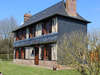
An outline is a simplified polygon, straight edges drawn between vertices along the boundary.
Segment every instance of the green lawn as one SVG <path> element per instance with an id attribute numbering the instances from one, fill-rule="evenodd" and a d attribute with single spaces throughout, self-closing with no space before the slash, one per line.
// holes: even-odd
<path id="1" fill-rule="evenodd" d="M 22 66 L 14 64 L 12 64 L 12 61 L 3 61 L 3 62 L 5 66 L 4 68 L 1 63 L 0 61 L 0 72 L 1 72 L 5 75 L 81 75 L 75 70 L 62 70 L 54 71 L 49 69 L 39 68 L 28 66 Z"/>

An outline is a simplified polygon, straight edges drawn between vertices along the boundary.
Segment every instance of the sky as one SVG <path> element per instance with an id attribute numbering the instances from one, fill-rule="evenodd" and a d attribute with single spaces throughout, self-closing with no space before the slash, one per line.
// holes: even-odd
<path id="1" fill-rule="evenodd" d="M 32 15 L 33 15 L 53 5 L 63 0 L 0 0 L 0 20 L 2 20 L 6 18 L 9 18 L 10 16 L 14 16 L 14 17 L 17 21 L 20 26 L 21 24 L 24 20 L 24 15 L 27 11 L 27 14 L 30 10 L 31 14 Z M 77 12 L 84 18 L 89 21 L 91 21 L 90 25 L 89 23 L 88 26 L 88 31 L 90 32 L 94 30 L 100 30 L 100 0 L 77 0 Z"/>

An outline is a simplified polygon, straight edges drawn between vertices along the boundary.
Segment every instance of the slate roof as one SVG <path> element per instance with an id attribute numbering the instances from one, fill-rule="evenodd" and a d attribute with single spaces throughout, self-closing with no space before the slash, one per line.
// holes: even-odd
<path id="1" fill-rule="evenodd" d="M 29 25 L 37 22 L 52 16 L 56 15 L 60 15 L 71 18 L 83 21 L 89 23 L 90 23 L 90 22 L 86 20 L 77 13 L 77 17 L 75 17 L 69 16 L 66 10 L 66 3 L 63 1 L 62 1 L 58 3 L 40 12 L 32 16 L 31 18 L 18 28 L 13 31 L 13 32 L 20 29 L 25 27 Z"/>

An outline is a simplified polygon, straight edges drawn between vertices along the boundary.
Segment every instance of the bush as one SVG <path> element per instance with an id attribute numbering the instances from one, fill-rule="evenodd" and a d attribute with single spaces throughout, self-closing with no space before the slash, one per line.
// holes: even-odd
<path id="1" fill-rule="evenodd" d="M 7 54 L 0 54 L 0 59 L 7 59 Z M 9 57 L 9 59 L 13 59 L 13 54 L 10 54 Z"/>

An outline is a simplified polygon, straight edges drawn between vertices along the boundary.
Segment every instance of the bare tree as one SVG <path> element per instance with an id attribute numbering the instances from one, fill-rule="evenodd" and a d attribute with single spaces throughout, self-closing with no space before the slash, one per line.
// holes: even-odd
<path id="1" fill-rule="evenodd" d="M 58 54 L 59 60 L 58 58 L 58 63 L 62 65 L 66 65 L 71 67 L 75 69 L 79 72 L 82 74 L 80 75 L 98 75 L 100 71 L 100 35 L 97 33 L 91 33 L 91 34 L 89 33 L 88 35 L 84 33 L 80 32 L 73 32 L 70 34 L 66 35 L 62 36 L 62 37 L 58 44 Z M 90 53 L 90 51 L 93 54 L 95 54 L 91 56 Z"/>
<path id="2" fill-rule="evenodd" d="M 12 50 L 13 52 L 13 40 L 14 36 L 12 32 L 12 30 L 13 30 L 17 27 L 17 23 L 16 19 L 12 16 L 10 18 L 2 19 L 4 20 L 0 21 L 0 34 L 2 38 L 2 44 L 4 45 L 1 49 L 1 51 L 5 51 L 7 55 L 7 59 L 9 59 L 9 55 L 11 52 Z"/>

